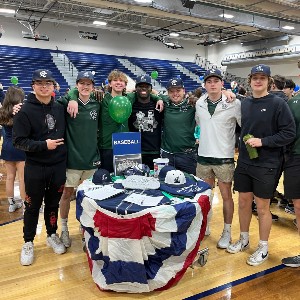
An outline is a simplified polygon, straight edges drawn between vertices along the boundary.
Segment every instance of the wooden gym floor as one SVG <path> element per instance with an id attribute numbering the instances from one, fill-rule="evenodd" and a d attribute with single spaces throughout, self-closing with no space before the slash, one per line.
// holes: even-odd
<path id="1" fill-rule="evenodd" d="M 35 258 L 32 266 L 25 267 L 20 265 L 19 260 L 20 250 L 23 243 L 22 234 L 22 210 L 8 214 L 8 205 L 5 195 L 5 175 L 0 184 L 0 288 L 0 299 L 4 300 L 25 299 L 31 300 L 38 299 L 80 300 L 105 299 L 157 299 L 161 300 L 178 299 L 204 299 L 208 300 L 217 299 L 285 299 L 300 299 L 299 291 L 300 268 L 288 268 L 281 265 L 281 259 L 286 256 L 300 254 L 300 241 L 296 228 L 292 222 L 294 216 L 286 213 L 274 203 L 271 207 L 271 211 L 279 216 L 279 221 L 273 223 L 270 239 L 270 258 L 260 266 L 252 267 L 246 264 L 246 257 L 253 252 L 258 242 L 258 222 L 255 215 L 252 219 L 250 237 L 250 250 L 236 254 L 230 254 L 215 247 L 223 227 L 221 198 L 217 188 L 213 203 L 213 217 L 211 223 L 211 235 L 203 239 L 200 248 L 209 247 L 209 254 L 207 263 L 203 268 L 196 264 L 194 269 L 189 268 L 180 282 L 175 286 L 165 291 L 153 292 L 146 294 L 130 294 L 100 291 L 94 283 L 89 270 L 86 256 L 81 247 L 81 235 L 79 231 L 79 225 L 75 218 L 75 201 L 71 201 L 71 208 L 69 220 L 70 232 L 73 242 L 66 254 L 56 255 L 45 244 L 46 235 L 43 220 L 43 214 L 41 214 L 35 242 Z M 234 241 L 239 237 L 239 230 L 237 208 L 237 194 L 234 195 L 235 209 L 232 234 Z M 3 164 L 0 159 L 0 173 L 5 173 Z"/>

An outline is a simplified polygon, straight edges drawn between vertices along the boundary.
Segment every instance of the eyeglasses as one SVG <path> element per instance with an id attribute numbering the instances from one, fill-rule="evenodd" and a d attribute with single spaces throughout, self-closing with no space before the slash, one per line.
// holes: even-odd
<path id="1" fill-rule="evenodd" d="M 34 84 L 38 86 L 45 86 L 49 87 L 55 84 L 52 83 L 54 82 L 48 81 L 46 82 L 42 81 L 35 81 Z"/>

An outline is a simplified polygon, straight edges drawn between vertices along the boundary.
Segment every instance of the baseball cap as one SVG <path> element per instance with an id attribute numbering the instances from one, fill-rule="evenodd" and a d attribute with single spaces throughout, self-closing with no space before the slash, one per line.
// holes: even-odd
<path id="1" fill-rule="evenodd" d="M 32 81 L 44 80 L 51 81 L 55 82 L 55 79 L 54 79 L 51 71 L 44 69 L 37 69 L 39 70 L 35 70 L 33 73 Z"/>
<path id="2" fill-rule="evenodd" d="M 208 78 L 212 77 L 216 77 L 222 80 L 223 80 L 222 74 L 220 70 L 218 69 L 209 69 L 211 70 L 207 70 L 205 73 L 204 78 L 204 83 Z"/>
<path id="3" fill-rule="evenodd" d="M 167 172 L 174 170 L 176 170 L 173 166 L 167 165 L 163 167 L 159 172 L 158 176 L 159 180 L 164 181 L 166 176 Z"/>
<path id="4" fill-rule="evenodd" d="M 77 84 L 79 80 L 84 79 L 88 79 L 92 81 L 94 84 L 94 76 L 92 72 L 88 71 L 82 71 L 80 72 L 79 72 L 77 76 L 76 82 Z"/>
<path id="5" fill-rule="evenodd" d="M 146 83 L 152 86 L 151 79 L 151 77 L 149 75 L 145 74 L 143 75 L 141 75 L 136 78 L 136 87 L 138 84 L 145 83 Z"/>
<path id="6" fill-rule="evenodd" d="M 92 180 L 93 183 L 97 185 L 103 185 L 108 184 L 112 182 L 112 179 L 108 170 L 99 168 L 94 174 Z"/>
<path id="7" fill-rule="evenodd" d="M 266 75 L 267 76 L 271 76 L 271 74 L 270 67 L 266 65 L 262 64 L 261 64 L 254 66 L 251 70 L 251 74 L 249 75 L 253 75 L 258 73 L 262 73 Z"/>
<path id="8" fill-rule="evenodd" d="M 167 172 L 164 182 L 169 185 L 176 186 L 183 186 L 186 182 L 186 178 L 183 172 L 179 170 L 172 170 Z"/>
<path id="9" fill-rule="evenodd" d="M 174 79 L 170 79 L 167 84 L 166 88 L 169 89 L 173 87 L 178 88 L 184 88 L 184 84 L 181 78 L 172 78 Z"/>

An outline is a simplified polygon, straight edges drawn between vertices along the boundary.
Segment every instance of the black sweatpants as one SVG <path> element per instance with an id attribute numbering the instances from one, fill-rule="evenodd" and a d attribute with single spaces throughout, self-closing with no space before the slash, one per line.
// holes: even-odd
<path id="1" fill-rule="evenodd" d="M 44 212 L 44 217 L 47 234 L 50 235 L 57 232 L 57 222 L 59 203 L 63 190 L 66 179 L 66 161 L 50 166 L 40 165 L 34 165 L 25 163 L 24 176 L 26 196 L 25 202 L 24 223 L 23 231 L 24 235 L 24 242 L 33 241 L 36 234 L 36 230 L 38 222 L 40 208 L 43 201 L 45 205 Z"/>

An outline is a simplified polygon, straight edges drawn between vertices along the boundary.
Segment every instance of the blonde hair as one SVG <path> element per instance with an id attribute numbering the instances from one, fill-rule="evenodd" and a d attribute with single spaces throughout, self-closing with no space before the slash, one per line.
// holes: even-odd
<path id="1" fill-rule="evenodd" d="M 126 86 L 128 82 L 127 76 L 122 72 L 116 69 L 112 71 L 111 71 L 108 76 L 108 80 L 109 84 L 112 80 L 116 80 L 119 79 L 125 82 Z"/>

